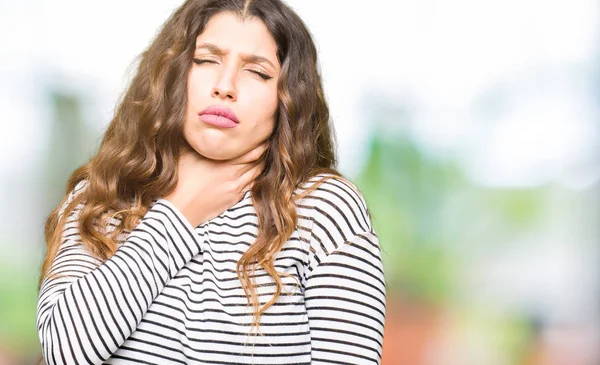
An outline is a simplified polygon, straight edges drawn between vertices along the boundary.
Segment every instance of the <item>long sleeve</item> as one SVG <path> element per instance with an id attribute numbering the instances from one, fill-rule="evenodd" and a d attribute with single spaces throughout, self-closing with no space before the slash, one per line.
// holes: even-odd
<path id="1" fill-rule="evenodd" d="M 309 212 L 312 223 L 308 245 L 309 253 L 307 268 L 304 275 L 304 299 L 308 317 L 311 339 L 311 364 L 379 364 L 381 360 L 386 306 L 386 285 L 378 236 L 373 228 L 370 215 L 363 197 L 356 187 L 347 180 L 328 179 L 300 204 L 302 208 Z"/>
<path id="2" fill-rule="evenodd" d="M 42 283 L 39 294 L 37 312 L 37 328 L 45 360 L 49 365 L 60 364 L 101 364 L 114 353 L 136 328 L 149 307 L 172 277 L 194 256 L 201 251 L 201 238 L 181 213 L 168 200 L 160 199 L 152 207 L 111 258 L 103 262 L 98 261 L 82 245 L 77 233 L 76 220 L 70 217 L 63 233 L 63 241 L 50 270 L 51 276 L 47 276 Z"/>
<path id="3" fill-rule="evenodd" d="M 385 280 L 377 236 L 372 231 L 357 235 L 332 252 L 310 273 L 305 289 L 305 301 L 311 334 L 312 356 L 311 364 L 379 364 L 381 360 L 386 306 Z"/>

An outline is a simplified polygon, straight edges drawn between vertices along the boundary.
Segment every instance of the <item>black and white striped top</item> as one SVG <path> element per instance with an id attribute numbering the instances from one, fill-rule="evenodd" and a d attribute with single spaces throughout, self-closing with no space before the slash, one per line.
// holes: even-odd
<path id="1" fill-rule="evenodd" d="M 111 258 L 103 262 L 96 259 L 81 244 L 75 221 L 81 205 L 72 213 L 64 230 L 62 244 L 51 269 L 56 276 L 44 280 L 40 290 L 37 311 L 37 327 L 45 360 L 49 364 L 379 364 L 381 359 L 386 303 L 386 291 L 380 247 L 362 196 L 350 182 L 328 178 L 319 188 L 297 203 L 298 223 L 290 239 L 276 256 L 275 268 L 290 276 L 282 276 L 283 292 L 274 305 L 261 316 L 260 335 L 249 335 L 252 312 L 235 271 L 237 261 L 257 236 L 257 218 L 250 191 L 237 203 L 217 217 L 194 228 L 170 202 L 164 199 L 157 200 L 135 229 L 122 235 L 118 250 Z M 270 300 L 274 292 L 274 282 L 263 269 L 256 270 L 257 293 L 262 305 Z M 82 181 L 70 195 L 70 200 L 86 186 Z"/>

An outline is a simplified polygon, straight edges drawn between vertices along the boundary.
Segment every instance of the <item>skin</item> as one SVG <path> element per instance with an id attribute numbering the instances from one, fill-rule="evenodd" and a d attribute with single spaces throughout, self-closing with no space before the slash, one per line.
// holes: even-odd
<path id="1" fill-rule="evenodd" d="M 232 14 L 225 12 L 212 16 L 203 32 L 197 37 L 193 63 L 188 76 L 186 115 L 183 128 L 184 137 L 187 144 L 182 150 L 178 166 L 178 182 L 173 192 L 165 196 L 189 221 L 194 227 L 215 217 L 240 200 L 244 192 L 250 188 L 253 181 L 265 167 L 255 164 L 267 147 L 266 141 L 273 131 L 278 102 L 277 89 L 280 67 L 276 54 L 277 50 L 276 44 L 265 25 L 260 19 L 250 18 L 242 21 Z M 202 121 L 197 114 L 210 105 L 226 106 L 233 110 L 240 124 L 233 128 L 220 128 Z"/>

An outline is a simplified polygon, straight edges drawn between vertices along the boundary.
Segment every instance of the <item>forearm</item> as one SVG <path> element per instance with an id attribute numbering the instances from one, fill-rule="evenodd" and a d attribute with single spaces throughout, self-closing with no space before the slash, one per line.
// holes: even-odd
<path id="1" fill-rule="evenodd" d="M 102 364 L 129 336 L 135 329 L 150 305 L 177 271 L 200 251 L 199 238 L 189 223 L 171 204 L 161 199 L 148 213 L 111 258 L 101 263 L 95 263 L 81 251 L 81 244 L 73 242 L 64 242 L 62 253 L 58 255 L 50 272 L 53 276 L 44 280 L 41 288 L 38 307 L 37 326 L 45 359 L 50 364 Z"/>

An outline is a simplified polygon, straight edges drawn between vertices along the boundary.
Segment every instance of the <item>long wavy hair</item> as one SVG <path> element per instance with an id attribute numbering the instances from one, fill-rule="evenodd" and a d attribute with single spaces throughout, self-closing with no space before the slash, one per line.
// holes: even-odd
<path id="1" fill-rule="evenodd" d="M 282 291 L 282 282 L 274 264 L 274 258 L 291 235 L 297 224 L 296 201 L 317 187 L 318 183 L 302 194 L 294 193 L 295 189 L 315 175 L 325 173 L 342 178 L 335 168 L 336 163 L 331 123 L 318 68 L 316 47 L 303 21 L 280 0 L 188 0 L 170 16 L 149 47 L 140 56 L 138 68 L 119 105 L 96 154 L 84 165 L 71 174 L 63 201 L 48 217 L 45 226 L 45 238 L 48 245 L 40 282 L 48 275 L 61 243 L 63 229 L 68 217 L 81 203 L 85 203 L 78 216 L 78 229 L 84 245 L 94 255 L 103 261 L 110 258 L 118 248 L 117 238 L 121 232 L 133 230 L 150 208 L 152 201 L 173 191 L 177 183 L 178 155 L 184 141 L 182 131 L 187 99 L 187 75 L 191 67 L 196 38 L 203 30 L 211 16 L 224 11 L 232 12 L 241 18 L 256 17 L 263 21 L 277 44 L 277 56 L 281 66 L 275 127 L 269 141 L 269 147 L 261 158 L 265 168 L 255 180 L 251 190 L 258 221 L 258 234 L 256 240 L 243 255 L 237 264 L 237 273 L 253 311 L 252 326 L 259 326 L 261 315 L 275 302 Z M 260 308 L 255 288 L 254 272 L 259 265 L 275 280 L 276 289 L 272 299 Z M 88 186 L 65 206 L 69 194 L 81 180 L 87 180 Z M 108 225 L 109 217 L 120 222 L 109 235 L 101 228 Z"/>

